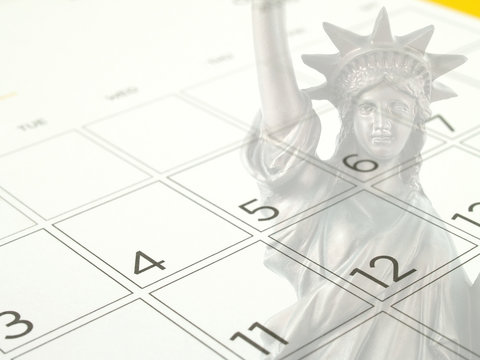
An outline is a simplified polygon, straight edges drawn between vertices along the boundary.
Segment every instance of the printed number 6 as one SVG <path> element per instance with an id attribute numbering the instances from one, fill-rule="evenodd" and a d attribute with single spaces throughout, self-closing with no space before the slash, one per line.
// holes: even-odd
<path id="1" fill-rule="evenodd" d="M 354 157 L 358 156 L 357 154 L 353 154 L 344 158 L 343 161 L 344 165 L 356 171 L 361 172 L 370 172 L 376 170 L 378 167 L 378 163 L 372 160 L 366 160 L 368 159 L 360 160 L 356 161 L 353 165 L 351 165 L 346 161 L 352 157 Z M 363 163 L 368 163 L 372 164 L 372 167 L 368 169 L 363 169 L 358 166 Z"/>
<path id="2" fill-rule="evenodd" d="M 253 214 L 260 210 L 267 209 L 268 209 L 274 212 L 273 213 L 270 217 L 257 219 L 259 220 L 257 221 L 265 221 L 270 220 L 278 216 L 279 215 L 279 211 L 275 208 L 270 206 L 261 206 L 251 210 L 246 207 L 252 203 L 257 201 L 257 199 L 254 199 L 250 201 L 239 206 L 240 208 L 250 214 Z"/>

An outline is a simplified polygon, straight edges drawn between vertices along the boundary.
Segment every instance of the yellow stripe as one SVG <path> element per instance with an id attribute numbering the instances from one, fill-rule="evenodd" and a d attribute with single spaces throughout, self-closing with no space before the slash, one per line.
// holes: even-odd
<path id="1" fill-rule="evenodd" d="M 11 92 L 11 93 L 0 95 L 0 101 L 3 100 L 5 100 L 9 98 L 17 96 L 17 93 L 15 92 Z"/>
<path id="2" fill-rule="evenodd" d="M 449 7 L 475 16 L 480 17 L 480 1 L 478 0 L 430 0 L 430 1 Z"/>

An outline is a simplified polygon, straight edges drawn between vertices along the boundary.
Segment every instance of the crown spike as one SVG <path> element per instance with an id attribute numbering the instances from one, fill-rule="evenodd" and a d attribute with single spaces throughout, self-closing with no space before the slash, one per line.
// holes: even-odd
<path id="1" fill-rule="evenodd" d="M 434 31 L 434 27 L 435 26 L 431 25 L 415 31 L 406 35 L 397 37 L 398 42 L 404 46 L 408 46 L 417 50 L 424 54 L 427 47 L 430 41 Z"/>
<path id="2" fill-rule="evenodd" d="M 322 24 L 325 31 L 333 43 L 337 48 L 342 55 L 343 55 L 353 50 L 361 47 L 365 42 L 365 37 L 352 32 L 329 23 L 326 22 Z"/>
<path id="3" fill-rule="evenodd" d="M 371 35 L 370 36 L 370 40 L 372 44 L 376 44 L 393 43 L 394 40 L 391 31 L 388 15 L 385 6 L 380 11 L 378 15 Z"/>
<path id="4" fill-rule="evenodd" d="M 432 80 L 433 80 L 463 64 L 467 59 L 465 56 L 461 55 L 439 54 L 427 54 L 427 57 L 431 65 L 432 76 Z"/>
<path id="5" fill-rule="evenodd" d="M 302 57 L 303 62 L 308 66 L 318 71 L 323 74 L 328 78 L 332 73 L 336 65 L 338 64 L 340 57 L 338 54 L 303 54 Z"/>
<path id="6" fill-rule="evenodd" d="M 328 23 L 323 24 L 326 33 L 340 52 L 336 54 L 308 54 L 302 56 L 303 63 L 325 75 L 326 81 L 322 85 L 305 90 L 312 99 L 322 99 L 330 101 L 337 108 L 349 94 L 355 96 L 359 90 L 368 86 L 376 81 L 378 77 L 387 74 L 397 81 L 412 81 L 412 87 L 423 86 L 424 93 L 429 95 L 431 102 L 449 98 L 456 95 L 449 87 L 434 82 L 434 80 L 465 62 L 466 58 L 461 55 L 452 55 L 430 54 L 425 52 L 433 34 L 435 28 L 431 25 L 402 36 L 394 37 L 391 31 L 388 15 L 386 9 L 382 8 L 377 17 L 372 33 L 366 37 Z M 422 81 L 415 81 L 421 77 Z"/>
<path id="7" fill-rule="evenodd" d="M 450 98 L 458 96 L 457 95 L 455 91 L 454 91 L 449 87 L 441 83 L 435 82 L 432 85 L 432 89 L 430 101 L 433 102 Z"/>

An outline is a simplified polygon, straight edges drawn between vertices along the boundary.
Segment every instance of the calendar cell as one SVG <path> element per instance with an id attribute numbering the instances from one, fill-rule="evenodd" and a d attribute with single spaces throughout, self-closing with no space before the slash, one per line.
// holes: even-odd
<path id="1" fill-rule="evenodd" d="M 36 144 L 0 158 L 0 186 L 24 203 L 44 218 L 48 219 L 98 199 L 146 179 L 148 175 L 135 168 L 89 140 L 77 132 L 70 132 L 46 141 Z"/>
<path id="2" fill-rule="evenodd" d="M 449 339 L 458 346 L 465 348 L 480 357 L 480 344 L 478 340 L 478 324 L 480 320 L 480 312 L 478 306 L 478 299 L 480 263 L 480 255 L 454 269 L 431 284 L 422 288 L 399 302 L 393 305 L 396 309 L 429 328 Z M 476 268 L 477 282 L 473 287 L 468 274 L 468 268 Z M 435 316 L 421 311 L 425 303 L 430 303 L 431 312 L 435 312 Z M 445 289 L 450 289 L 450 293 L 445 293 Z"/>
<path id="3" fill-rule="evenodd" d="M 215 359 L 224 358 L 214 352 L 159 312 L 141 300 L 137 300 L 125 306 L 80 327 L 62 337 L 15 358 L 21 360 L 60 359 L 82 360 L 87 359 L 95 360 L 114 359 L 122 360 L 141 359 Z"/>
<path id="4" fill-rule="evenodd" d="M 230 152 L 171 176 L 170 179 L 178 183 L 187 189 L 202 197 L 246 223 L 259 230 L 264 230 L 310 208 L 334 197 L 354 187 L 354 185 L 340 178 L 336 179 L 338 185 L 332 193 L 318 195 L 318 198 L 310 199 L 308 203 L 300 204 L 298 208 L 292 209 L 292 204 L 263 202 L 256 180 L 250 175 L 241 160 L 242 148 Z M 323 178 L 326 182 L 332 181 L 336 176 L 320 168 L 307 160 L 303 160 L 313 178 Z M 292 187 L 291 192 L 298 191 Z"/>
<path id="5" fill-rule="evenodd" d="M 450 350 L 443 344 L 444 340 L 436 336 L 425 336 L 415 328 L 409 326 L 383 311 L 377 315 L 371 318 L 345 333 L 318 349 L 300 358 L 306 360 L 327 359 L 348 360 L 355 356 L 355 359 L 375 360 L 394 359 L 417 359 L 419 355 L 423 360 L 435 360 L 439 359 L 460 360 L 466 358 L 455 352 Z"/>
<path id="6" fill-rule="evenodd" d="M 318 338 L 369 309 L 371 305 L 263 242 L 259 241 L 223 259 L 208 267 L 187 276 L 156 291 L 152 295 L 181 315 L 236 354 L 242 358 L 250 359 L 269 358 L 280 358 L 284 355 L 292 353 L 304 345 Z M 305 281 L 302 285 L 295 282 L 301 278 Z M 194 291 L 201 284 L 202 292 Z M 292 281 L 290 285 L 285 279 Z"/>
<path id="7" fill-rule="evenodd" d="M 231 246 L 249 237 L 247 233 L 198 205 L 161 183 L 155 183 L 58 223 L 54 225 L 81 245 L 138 285 L 144 287 Z"/>
<path id="8" fill-rule="evenodd" d="M 360 288 L 382 301 L 454 260 L 460 255 L 476 247 L 472 243 L 446 231 L 366 191 L 362 191 L 323 210 L 273 234 L 272 238 Z"/>
<path id="9" fill-rule="evenodd" d="M 121 150 L 160 172 L 164 171 L 236 142 L 243 140 L 245 132 L 214 115 L 201 109 L 178 97 L 168 97 L 135 108 L 92 124 L 86 128 L 101 137 Z"/>
<path id="10" fill-rule="evenodd" d="M 456 147 L 451 148 L 423 161 L 420 165 L 420 184 L 431 204 L 427 203 L 412 205 L 423 211 L 475 236 L 480 237 L 480 218 L 478 214 L 480 208 L 477 208 L 477 204 L 480 200 L 480 192 L 478 186 L 480 182 L 480 173 L 474 171 L 480 164 L 480 160 L 478 156 Z M 394 176 L 376 184 L 375 187 L 393 196 L 402 201 L 409 203 L 408 199 L 393 185 L 396 174 Z"/>
<path id="11" fill-rule="evenodd" d="M 17 347 L 56 329 L 129 294 L 128 291 L 68 248 L 46 231 L 39 231 L 0 246 L 0 280 L 2 296 L 0 298 L 0 349 L 7 352 Z"/>

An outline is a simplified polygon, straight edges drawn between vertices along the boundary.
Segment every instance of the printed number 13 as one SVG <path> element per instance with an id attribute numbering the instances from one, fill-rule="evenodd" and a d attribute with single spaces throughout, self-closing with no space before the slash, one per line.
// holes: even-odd
<path id="1" fill-rule="evenodd" d="M 454 220 L 458 217 L 471 223 L 475 225 L 480 227 L 480 223 L 477 222 L 460 214 L 457 213 L 453 215 L 452 218 Z M 469 212 L 473 212 L 476 206 L 480 205 L 480 201 L 469 206 L 468 210 Z"/>

